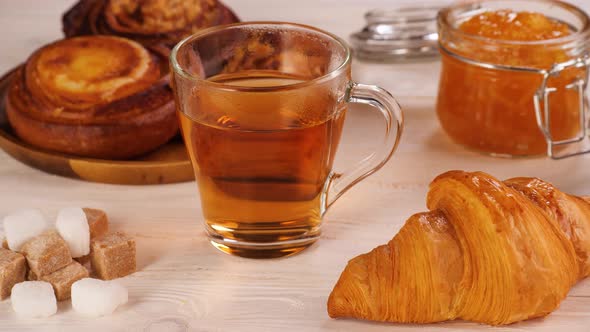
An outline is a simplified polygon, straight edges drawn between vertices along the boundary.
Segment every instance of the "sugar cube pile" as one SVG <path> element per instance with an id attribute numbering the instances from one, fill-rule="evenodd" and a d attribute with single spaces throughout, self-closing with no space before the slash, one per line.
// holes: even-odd
<path id="1" fill-rule="evenodd" d="M 88 255 L 90 251 L 90 229 L 86 215 L 82 208 L 77 208 L 64 208 L 59 211 L 56 222 L 56 228 L 60 236 L 64 239 L 68 246 L 72 257 L 75 258 Z"/>
<path id="2" fill-rule="evenodd" d="M 36 209 L 25 209 L 6 216 L 3 220 L 4 229 L 8 246 L 10 250 L 16 251 L 20 251 L 22 245 L 34 237 L 40 234 L 47 229 L 48 229 L 49 225 L 41 212 Z"/>
<path id="3" fill-rule="evenodd" d="M 72 302 L 72 306 L 75 311 L 85 316 L 96 317 L 112 314 L 120 305 L 127 303 L 128 299 L 128 293 L 127 289 L 115 281 L 105 281 L 97 279 L 85 278 L 74 283 L 71 290 Z"/>
<path id="4" fill-rule="evenodd" d="M 16 284 L 12 289 L 11 301 L 13 309 L 18 315 L 29 318 L 48 317 L 55 314 L 57 310 L 56 298 L 52 287 L 50 283 L 41 281 L 26 281 Z"/>
<path id="5" fill-rule="evenodd" d="M 28 317 L 47 317 L 56 313 L 56 302 L 72 298 L 73 309 L 87 316 L 100 316 L 112 313 L 119 306 L 127 302 L 127 290 L 117 282 L 105 281 L 128 275 L 136 271 L 136 253 L 135 240 L 120 232 L 108 232 L 108 221 L 105 211 L 87 208 L 66 208 L 59 211 L 56 221 L 55 229 L 51 229 L 44 216 L 37 210 L 32 209 L 20 211 L 7 216 L 3 220 L 6 236 L 0 249 L 0 300 L 10 296 L 14 310 L 20 315 Z M 83 262 L 91 262 L 89 268 L 102 280 L 87 278 L 91 275 Z"/>

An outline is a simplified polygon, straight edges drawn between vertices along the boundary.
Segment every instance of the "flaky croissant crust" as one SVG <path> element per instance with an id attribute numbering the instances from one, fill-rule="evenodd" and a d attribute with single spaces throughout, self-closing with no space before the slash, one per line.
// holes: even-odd
<path id="1" fill-rule="evenodd" d="M 351 317 L 371 320 L 410 323 L 428 323 L 460 319 L 496 325 L 505 324 L 546 315 L 556 309 L 574 283 L 590 274 L 590 206 L 585 199 L 565 194 L 546 182 L 533 178 L 516 178 L 502 182 L 487 174 L 452 171 L 441 175 L 432 182 L 427 199 L 428 212 L 413 215 L 390 242 L 351 260 L 343 272 L 328 300 L 328 312 L 331 317 Z"/>

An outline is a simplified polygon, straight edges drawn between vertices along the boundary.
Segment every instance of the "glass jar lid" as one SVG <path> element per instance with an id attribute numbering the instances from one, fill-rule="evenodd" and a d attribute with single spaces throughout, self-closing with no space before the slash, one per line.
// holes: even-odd
<path id="1" fill-rule="evenodd" d="M 362 30 L 352 34 L 350 40 L 358 58 L 374 61 L 404 61 L 408 60 L 438 57 L 438 37 L 436 21 L 438 12 L 444 6 L 436 5 L 421 5 L 423 6 L 400 7 L 389 9 L 376 9 L 364 14 L 367 24 Z"/>

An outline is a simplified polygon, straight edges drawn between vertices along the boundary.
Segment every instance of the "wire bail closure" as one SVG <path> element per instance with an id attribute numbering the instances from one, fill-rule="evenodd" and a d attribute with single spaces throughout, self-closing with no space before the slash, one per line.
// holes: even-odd
<path id="1" fill-rule="evenodd" d="M 549 70 L 542 70 L 538 72 L 544 76 L 540 87 L 536 92 L 534 96 L 534 105 L 537 124 L 544 136 L 547 144 L 547 155 L 551 158 L 557 160 L 583 154 L 590 152 L 590 147 L 583 147 L 577 151 L 561 151 L 557 148 L 583 142 L 588 135 L 588 131 L 586 93 L 589 77 L 590 69 L 590 57 L 587 53 L 585 56 L 565 62 L 556 64 Z M 551 77 L 558 76 L 565 70 L 572 68 L 584 68 L 585 72 L 583 77 L 579 77 L 565 87 L 569 90 L 575 90 L 578 92 L 579 108 L 579 122 L 580 130 L 577 136 L 569 139 L 561 140 L 554 140 L 553 136 L 550 129 L 551 121 L 551 110 L 549 102 L 551 93 L 556 92 L 558 88 L 548 87 L 548 82 Z"/>

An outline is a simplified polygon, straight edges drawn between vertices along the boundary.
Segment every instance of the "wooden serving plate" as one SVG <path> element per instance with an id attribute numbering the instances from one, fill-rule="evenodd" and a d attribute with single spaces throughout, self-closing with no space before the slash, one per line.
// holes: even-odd
<path id="1" fill-rule="evenodd" d="M 169 142 L 155 151 L 138 158 L 130 160 L 111 160 L 84 158 L 41 149 L 22 141 L 13 133 L 6 116 L 4 100 L 11 77 L 15 70 L 14 69 L 0 78 L 0 148 L 19 161 L 30 166 L 49 173 L 88 181 L 115 184 L 139 185 L 173 183 L 189 181 L 193 180 L 194 176 L 191 164 L 180 136 L 175 137 Z"/>

